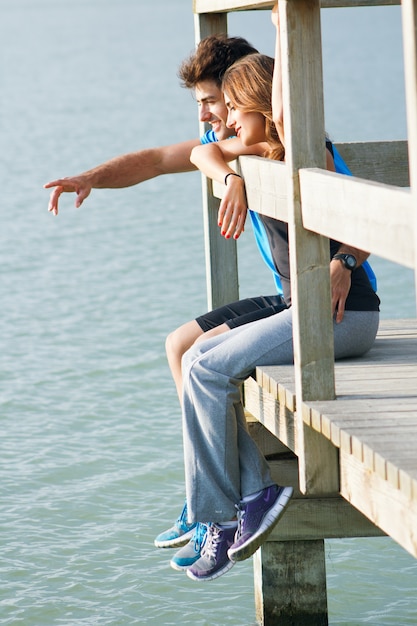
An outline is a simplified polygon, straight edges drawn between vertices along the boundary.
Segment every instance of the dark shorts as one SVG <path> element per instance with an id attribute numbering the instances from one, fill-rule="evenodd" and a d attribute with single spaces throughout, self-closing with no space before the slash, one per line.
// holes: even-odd
<path id="1" fill-rule="evenodd" d="M 230 328 L 234 328 L 248 323 L 254 321 L 268 317 L 287 308 L 283 297 L 279 295 L 271 296 L 260 296 L 237 301 L 213 310 L 197 318 L 196 321 L 204 332 L 217 327 L 224 323 Z"/>

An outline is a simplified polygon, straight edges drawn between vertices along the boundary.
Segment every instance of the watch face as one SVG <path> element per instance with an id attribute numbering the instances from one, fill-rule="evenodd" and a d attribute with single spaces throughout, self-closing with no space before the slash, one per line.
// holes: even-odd
<path id="1" fill-rule="evenodd" d="M 351 255 L 346 255 L 345 257 L 345 261 L 346 265 L 348 268 L 353 270 L 356 266 L 356 259 Z"/>

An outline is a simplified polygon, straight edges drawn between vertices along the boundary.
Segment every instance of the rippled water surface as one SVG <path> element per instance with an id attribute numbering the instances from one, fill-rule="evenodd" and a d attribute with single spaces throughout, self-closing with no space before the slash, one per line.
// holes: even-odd
<path id="1" fill-rule="evenodd" d="M 66 625 L 173 625 L 246 626 L 255 624 L 251 562 L 244 562 L 216 582 L 200 586 L 169 568 L 170 551 L 155 550 L 152 539 L 178 516 L 184 496 L 180 413 L 165 358 L 163 341 L 170 330 L 206 308 L 200 181 L 198 173 L 156 179 L 127 190 L 95 191 L 80 210 L 74 210 L 71 197 L 64 197 L 57 219 L 46 212 L 48 193 L 41 187 L 47 180 L 81 171 L 117 154 L 147 146 L 170 143 L 197 136 L 196 106 L 191 96 L 177 84 L 177 65 L 194 47 L 192 4 L 184 0 L 118 0 L 2 0 L 0 8 L 1 90 L 1 224 L 0 404 L 1 428 L 0 483 L 0 624 L 35 626 Z M 323 17 L 328 131 L 338 140 L 405 138 L 398 7 L 370 10 L 329 10 Z M 417 623 L 417 563 L 388 538 L 329 541 L 326 550 L 331 624 L 405 625 Z M 412 273 L 376 258 L 384 317 L 416 315 Z M 242 295 L 271 291 L 273 282 L 259 260 L 249 229 L 239 245 Z M 243 34 L 266 53 L 273 53 L 273 33 L 267 11 L 230 18 L 230 34 Z M 359 44 L 365 46 L 359 70 L 352 71 Z M 373 69 L 375 49 L 385 75 Z"/>

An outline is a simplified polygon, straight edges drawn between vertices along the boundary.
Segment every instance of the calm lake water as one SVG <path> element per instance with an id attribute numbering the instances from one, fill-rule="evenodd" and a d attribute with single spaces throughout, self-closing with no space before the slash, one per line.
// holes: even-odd
<path id="1" fill-rule="evenodd" d="M 246 626 L 255 624 L 251 562 L 245 562 L 212 584 L 198 585 L 169 567 L 170 551 L 155 550 L 152 539 L 176 518 L 184 498 L 180 412 L 163 350 L 167 332 L 206 309 L 200 180 L 199 173 L 163 177 L 126 190 L 95 191 L 79 211 L 74 209 L 72 197 L 64 197 L 58 218 L 47 213 L 48 194 L 41 185 L 57 176 L 74 174 L 120 153 L 198 136 L 197 111 L 192 96 L 178 85 L 177 66 L 194 47 L 192 4 L 189 0 L 0 0 L 1 97 L 1 306 L 0 395 L 1 437 L 0 474 L 0 624 L 31 626 L 69 625 Z M 368 9 L 330 9 L 322 12 L 327 129 L 335 141 L 406 138 L 399 6 Z M 328 541 L 327 554 L 330 624 L 403 625 L 417 623 L 417 562 L 388 538 Z M 416 316 L 412 272 L 375 258 L 384 318 Z M 271 292 L 274 283 L 258 258 L 249 228 L 239 244 L 242 296 Z M 263 52 L 273 54 L 274 34 L 267 11 L 230 16 L 229 33 L 244 35 Z"/>

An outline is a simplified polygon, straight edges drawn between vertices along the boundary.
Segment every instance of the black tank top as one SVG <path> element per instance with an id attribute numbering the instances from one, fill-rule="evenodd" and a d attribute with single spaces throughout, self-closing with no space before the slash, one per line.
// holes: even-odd
<path id="1" fill-rule="evenodd" d="M 290 269 L 289 260 L 288 227 L 286 223 L 264 215 L 260 215 L 261 220 L 264 225 L 276 269 L 281 279 L 282 286 L 285 300 L 289 307 L 291 304 Z M 345 305 L 346 310 L 375 311 L 379 311 L 380 300 L 374 291 L 371 285 L 365 270 L 360 266 L 352 272 L 351 287 Z M 330 239 L 329 254 L 329 261 L 336 254 L 342 243 Z"/>

